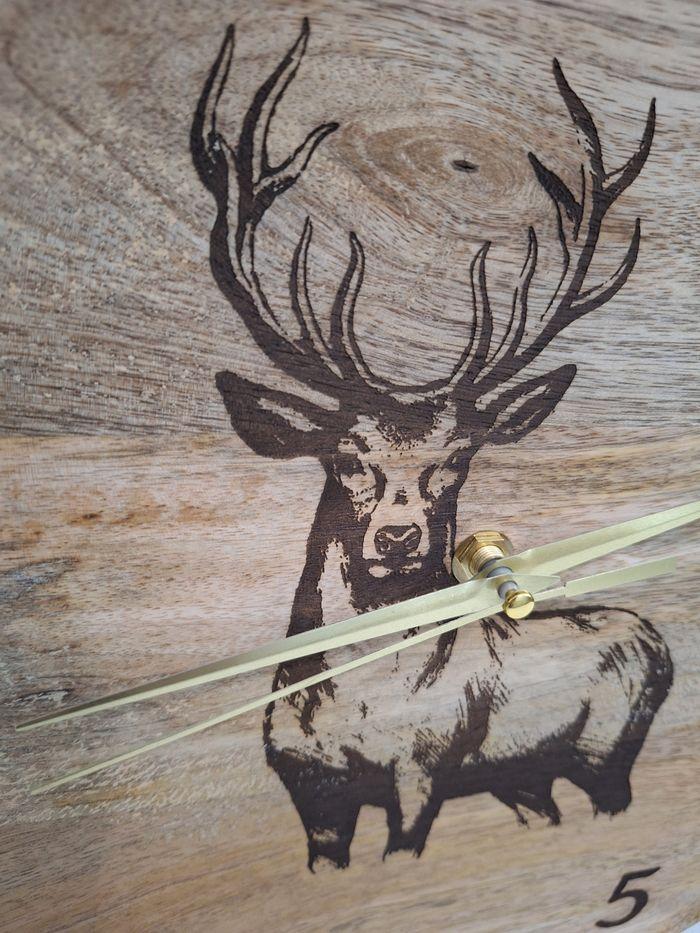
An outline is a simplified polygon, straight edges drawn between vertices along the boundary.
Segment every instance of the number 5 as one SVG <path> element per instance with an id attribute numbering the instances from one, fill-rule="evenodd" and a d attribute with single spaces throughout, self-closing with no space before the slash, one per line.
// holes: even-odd
<path id="1" fill-rule="evenodd" d="M 635 879 L 648 877 L 659 871 L 660 865 L 653 868 L 624 874 L 608 900 L 608 904 L 627 897 L 634 899 L 634 905 L 630 912 L 619 920 L 610 921 L 600 920 L 595 923 L 597 927 L 607 928 L 617 926 L 625 923 L 637 916 L 647 904 L 649 897 L 647 892 L 641 888 L 624 890 L 627 883 Z"/>

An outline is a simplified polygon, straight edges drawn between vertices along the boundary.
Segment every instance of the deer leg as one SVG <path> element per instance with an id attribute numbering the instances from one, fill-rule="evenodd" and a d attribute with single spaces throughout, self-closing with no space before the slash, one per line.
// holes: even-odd
<path id="1" fill-rule="evenodd" d="M 468 796 L 487 792 L 514 811 L 520 825 L 527 825 L 527 818 L 520 808 L 526 808 L 542 817 L 547 817 L 552 825 L 559 825 L 561 818 L 560 811 L 552 797 L 552 785 L 556 775 L 551 763 L 545 758 L 520 756 L 488 760 L 473 754 L 464 759 L 458 772 L 446 776 L 438 785 L 442 799 Z"/>
<path id="2" fill-rule="evenodd" d="M 560 811 L 552 797 L 552 791 L 553 777 L 545 775 L 525 775 L 520 777 L 517 784 L 492 790 L 493 796 L 512 809 L 521 825 L 527 825 L 527 817 L 522 813 L 520 808 L 524 807 L 542 817 L 548 818 L 551 825 L 559 825 L 561 818 Z"/>
<path id="3" fill-rule="evenodd" d="M 430 779 L 420 770 L 413 768 L 405 768 L 394 761 L 394 807 L 387 807 L 387 819 L 389 834 L 384 855 L 401 850 L 412 850 L 417 856 L 421 854 L 433 822 L 439 812 L 441 801 L 437 802 L 432 795 Z"/>
<path id="4" fill-rule="evenodd" d="M 358 750 L 347 746 L 339 746 L 339 756 L 331 763 L 309 750 L 301 751 L 298 747 L 281 749 L 269 743 L 267 747 L 268 764 L 275 770 L 287 789 L 306 831 L 308 842 L 308 866 L 312 871 L 318 858 L 322 858 L 340 868 L 346 867 L 350 860 L 349 852 L 360 808 L 364 805 L 373 805 L 386 809 L 390 827 L 400 822 L 400 811 L 393 785 L 392 768 L 366 759 Z"/>
<path id="5" fill-rule="evenodd" d="M 416 857 L 420 856 L 424 850 L 432 826 L 439 813 L 443 800 L 435 796 L 431 796 L 425 803 L 409 829 L 390 837 L 385 854 L 401 849 L 413 851 Z"/>
<path id="6" fill-rule="evenodd" d="M 583 790 L 589 797 L 596 813 L 601 812 L 613 815 L 625 810 L 631 802 L 632 796 L 630 781 L 631 764 L 622 766 L 608 762 L 603 762 L 598 768 L 581 767 L 569 775 L 571 781 Z"/>
<path id="7" fill-rule="evenodd" d="M 308 842 L 308 867 L 313 871 L 317 860 L 322 857 L 340 869 L 348 866 L 350 859 L 349 852 L 360 807 L 357 790 L 352 781 L 348 770 L 326 765 L 312 758 L 303 759 L 293 753 L 282 751 L 271 755 L 269 762 L 281 779 L 288 791 L 305 829 Z"/>
<path id="8" fill-rule="evenodd" d="M 633 800 L 630 782 L 631 772 L 655 715 L 666 697 L 672 681 L 673 668 L 668 650 L 653 626 L 631 611 L 613 609 L 602 609 L 589 614 L 590 623 L 597 628 L 606 625 L 617 636 L 601 654 L 599 677 L 591 690 L 589 715 L 582 731 L 575 743 L 576 756 L 566 776 L 589 795 L 596 812 L 614 814 L 625 810 Z"/>
<path id="9" fill-rule="evenodd" d="M 353 837 L 360 804 L 354 795 L 348 793 L 351 777 L 345 756 L 341 754 L 333 756 L 324 751 L 317 734 L 305 726 L 312 703 L 311 697 L 298 705 L 286 701 L 269 708 L 264 723 L 264 735 L 268 765 L 273 768 L 288 791 L 306 832 L 308 843 L 308 866 L 312 871 L 317 860 L 323 858 L 337 867 L 346 867 L 349 862 L 349 849 Z"/>
<path id="10" fill-rule="evenodd" d="M 348 867 L 350 860 L 350 846 L 354 836 L 360 806 L 342 804 L 337 794 L 314 802 L 309 805 L 309 800 L 306 796 L 303 801 L 295 800 L 295 805 L 305 825 L 308 841 L 308 868 L 313 871 L 315 863 L 321 858 L 338 868 Z"/>

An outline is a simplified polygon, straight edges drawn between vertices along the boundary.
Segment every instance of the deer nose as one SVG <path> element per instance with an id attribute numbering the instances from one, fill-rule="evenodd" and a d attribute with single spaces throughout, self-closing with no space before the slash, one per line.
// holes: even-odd
<path id="1" fill-rule="evenodd" d="M 378 555 L 393 557 L 398 556 L 405 556 L 416 550 L 420 542 L 422 533 L 418 525 L 414 523 L 410 525 L 387 525 L 378 530 L 375 535 L 375 545 Z"/>

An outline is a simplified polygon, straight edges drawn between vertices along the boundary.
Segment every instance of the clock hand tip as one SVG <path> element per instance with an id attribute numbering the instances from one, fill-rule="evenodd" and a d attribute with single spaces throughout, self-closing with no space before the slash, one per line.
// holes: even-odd
<path id="1" fill-rule="evenodd" d="M 15 732 L 25 732 L 37 729 L 47 724 L 53 716 L 48 718 L 42 717 L 40 718 L 26 721 L 15 725 Z"/>

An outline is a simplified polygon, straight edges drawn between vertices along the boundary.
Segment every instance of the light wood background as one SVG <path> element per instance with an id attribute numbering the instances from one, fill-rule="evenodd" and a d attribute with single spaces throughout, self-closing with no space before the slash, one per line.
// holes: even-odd
<path id="1" fill-rule="evenodd" d="M 239 28 L 231 119 L 295 38 L 303 14 L 312 19 L 307 59 L 276 120 L 273 141 L 283 154 L 317 123 L 335 118 L 342 124 L 262 230 L 259 254 L 267 287 L 282 294 L 291 250 L 307 212 L 316 225 L 312 278 L 320 307 L 330 299 L 344 268 L 349 229 L 360 233 L 369 259 L 357 327 L 371 363 L 400 380 L 440 375 L 460 351 L 469 319 L 467 265 L 484 238 L 492 239 L 492 292 L 506 315 L 507 291 L 523 260 L 527 224 L 535 223 L 543 249 L 537 298 L 545 297 L 558 270 L 554 217 L 526 162 L 530 148 L 575 185 L 577 165 L 572 130 L 550 73 L 554 54 L 596 116 L 611 167 L 636 147 L 650 97 L 657 96 L 658 128 L 648 165 L 616 210 L 598 253 L 600 274 L 615 267 L 637 214 L 644 220 L 641 256 L 627 287 L 605 309 L 571 327 L 548 356 L 554 362 L 575 361 L 580 372 L 555 414 L 516 448 L 485 449 L 476 460 L 460 501 L 460 534 L 484 524 L 504 527 L 522 547 L 697 498 L 700 488 L 698 420 L 700 80 L 698 9 L 693 2 L 485 2 L 442 0 L 438 3 L 109 2 L 4 2 L 0 9 L 2 281 L 1 726 L 0 925 L 9 930 L 584 930 L 624 914 L 631 902 L 605 903 L 624 872 L 661 865 L 644 883 L 651 899 L 629 930 L 677 931 L 699 918 L 700 530 L 690 530 L 635 550 L 634 558 L 673 550 L 684 556 L 675 580 L 630 590 L 614 601 L 652 618 L 671 648 L 676 678 L 633 771 L 633 804 L 622 816 L 593 818 L 586 795 L 562 780 L 554 786 L 564 823 L 519 827 L 508 809 L 486 794 L 446 803 L 420 860 L 399 854 L 383 861 L 384 813 L 363 808 L 348 870 L 309 874 L 302 826 L 277 776 L 265 766 L 259 713 L 53 794 L 31 798 L 27 784 L 205 716 L 270 688 L 268 672 L 166 701 L 17 736 L 13 725 L 33 715 L 253 646 L 284 632 L 323 475 L 315 460 L 275 462 L 256 457 L 233 433 L 212 381 L 224 366 L 274 383 L 279 378 L 245 335 L 209 274 L 207 238 L 214 208 L 191 167 L 187 133 L 196 97 L 229 21 Z M 478 164 L 470 175 L 452 169 L 454 158 Z"/>

